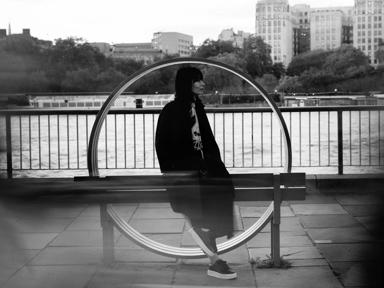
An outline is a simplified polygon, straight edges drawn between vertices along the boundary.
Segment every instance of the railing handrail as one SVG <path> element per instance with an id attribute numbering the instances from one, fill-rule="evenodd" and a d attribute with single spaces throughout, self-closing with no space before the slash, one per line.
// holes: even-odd
<path id="1" fill-rule="evenodd" d="M 88 108 L 84 109 L 84 107 L 72 108 L 60 107 L 62 108 L 31 108 L 9 109 L 0 109 L 0 115 L 10 115 L 14 116 L 21 115 L 96 115 L 100 108 Z M 333 112 L 342 111 L 380 111 L 384 110 L 384 105 L 347 105 L 345 106 L 318 106 L 296 107 L 278 107 L 283 112 L 309 112 L 313 111 L 317 112 L 322 111 L 329 111 Z M 206 106 L 205 109 L 207 113 L 215 113 L 258 112 L 273 112 L 269 107 L 218 107 Z M 112 108 L 109 112 L 109 114 L 119 114 L 123 113 L 130 114 L 146 114 L 159 113 L 162 109 L 161 107 L 153 108 L 123 108 L 119 107 L 117 108 Z"/>

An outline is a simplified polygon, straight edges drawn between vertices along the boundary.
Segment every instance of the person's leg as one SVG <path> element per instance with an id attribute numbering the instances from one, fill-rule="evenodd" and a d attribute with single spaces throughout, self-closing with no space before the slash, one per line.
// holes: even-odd
<path id="1" fill-rule="evenodd" d="M 222 279 L 234 279 L 237 277 L 237 273 L 231 271 L 229 267 L 226 262 L 219 258 L 217 253 L 216 240 L 208 228 L 202 228 L 194 226 L 188 219 L 188 221 L 191 227 L 189 231 L 195 241 L 198 245 L 208 257 L 210 261 L 210 265 L 207 274 L 210 276 Z"/>

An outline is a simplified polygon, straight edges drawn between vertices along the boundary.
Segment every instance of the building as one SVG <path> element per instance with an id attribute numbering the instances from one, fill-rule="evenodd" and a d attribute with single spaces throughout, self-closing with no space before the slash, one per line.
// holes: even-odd
<path id="1" fill-rule="evenodd" d="M 153 34 L 152 45 L 153 48 L 161 51 L 162 53 L 170 55 L 173 54 L 178 54 L 182 57 L 187 57 L 191 56 L 193 49 L 193 37 L 189 35 L 176 32 L 157 32 Z"/>
<path id="2" fill-rule="evenodd" d="M 0 29 L 0 39 L 6 38 L 7 34 L 6 29 Z"/>
<path id="3" fill-rule="evenodd" d="M 256 5 L 256 17 L 255 32 L 256 36 L 261 36 L 264 41 L 271 46 L 271 58 L 274 63 L 281 62 L 284 66 L 288 66 L 293 56 L 293 30 L 292 17 L 288 3 L 288 0 L 259 0 Z"/>
<path id="4" fill-rule="evenodd" d="M 310 15 L 311 9 L 309 5 L 305 4 L 298 4 L 293 6 L 292 5 L 291 12 L 293 17 L 292 20 L 294 23 L 295 27 L 300 28 L 306 28 L 306 29 L 310 28 Z"/>
<path id="5" fill-rule="evenodd" d="M 239 48 L 243 48 L 244 44 L 244 40 L 250 37 L 251 33 L 244 32 L 242 31 L 238 31 L 236 34 L 233 29 L 233 28 L 229 29 L 225 29 L 219 34 L 218 39 L 221 41 L 228 41 L 232 42 L 233 46 Z"/>
<path id="6" fill-rule="evenodd" d="M 31 41 L 37 46 L 41 49 L 44 50 L 50 48 L 52 45 L 52 41 L 46 40 L 42 40 L 32 36 L 29 28 L 26 28 L 22 29 L 22 33 L 12 33 L 11 30 L 11 25 L 9 24 L 8 28 L 8 32 L 6 29 L 0 29 L 0 44 L 9 41 L 24 39 L 24 40 L 27 39 Z"/>
<path id="7" fill-rule="evenodd" d="M 302 53 L 306 52 L 310 50 L 310 18 L 309 20 L 310 12 L 310 6 L 306 4 L 297 4 L 291 8 L 293 28 L 293 55 L 295 56 Z"/>
<path id="8" fill-rule="evenodd" d="M 111 58 L 128 59 L 132 59 L 136 61 L 144 61 L 145 63 L 152 62 L 157 58 L 161 58 L 162 54 L 161 50 L 153 48 L 151 43 L 123 43 L 119 44 L 114 44 L 112 47 L 112 51 Z"/>
<path id="9" fill-rule="evenodd" d="M 98 42 L 94 43 L 89 43 L 91 46 L 96 48 L 107 57 L 110 57 L 116 59 L 131 59 L 137 61 L 144 61 L 144 63 L 152 62 L 157 58 L 161 58 L 162 54 L 160 50 L 153 48 L 151 43 L 123 43 L 110 45 L 110 44 L 102 42 Z"/>
<path id="10" fill-rule="evenodd" d="M 113 51 L 113 46 L 108 43 L 102 42 L 93 42 L 88 44 L 95 48 L 96 48 L 103 54 L 107 57 L 111 56 L 111 55 Z"/>
<path id="11" fill-rule="evenodd" d="M 373 65 L 378 64 L 378 60 L 375 56 L 375 53 L 379 48 L 380 39 L 384 39 L 384 0 L 355 0 L 354 14 L 353 25 L 353 43 L 354 47 L 360 49 L 363 53 L 369 57 L 369 62 Z"/>
<path id="12" fill-rule="evenodd" d="M 346 43 L 351 43 L 352 15 L 353 7 L 330 7 L 326 8 L 320 8 L 312 9 L 310 15 L 310 34 L 311 32 L 310 40 L 310 50 L 321 49 L 328 50 L 335 49 Z"/>

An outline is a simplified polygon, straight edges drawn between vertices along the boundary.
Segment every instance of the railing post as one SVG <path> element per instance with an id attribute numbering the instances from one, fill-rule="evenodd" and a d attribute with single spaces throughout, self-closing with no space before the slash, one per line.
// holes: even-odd
<path id="1" fill-rule="evenodd" d="M 281 262 L 280 255 L 280 231 L 281 213 L 280 209 L 282 198 L 280 186 L 280 175 L 274 175 L 274 205 L 273 216 L 271 222 L 271 256 L 273 263 L 275 267 L 279 267 Z"/>
<path id="2" fill-rule="evenodd" d="M 341 175 L 343 174 L 343 122 L 342 115 L 343 111 L 342 110 L 338 110 L 337 113 L 337 126 L 338 132 L 337 136 L 338 144 L 338 174 Z"/>
<path id="3" fill-rule="evenodd" d="M 7 114 L 6 117 L 6 141 L 7 161 L 7 176 L 9 179 L 12 178 L 13 171 L 12 154 L 12 148 L 11 129 L 11 115 Z"/>

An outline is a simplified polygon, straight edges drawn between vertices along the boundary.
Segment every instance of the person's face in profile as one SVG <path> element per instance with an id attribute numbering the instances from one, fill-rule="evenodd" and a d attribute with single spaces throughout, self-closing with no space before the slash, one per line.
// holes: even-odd
<path id="1" fill-rule="evenodd" d="M 194 82 L 193 81 L 192 88 L 192 92 L 198 95 L 199 95 L 203 94 L 205 85 L 204 81 L 201 78 L 201 80 Z"/>

